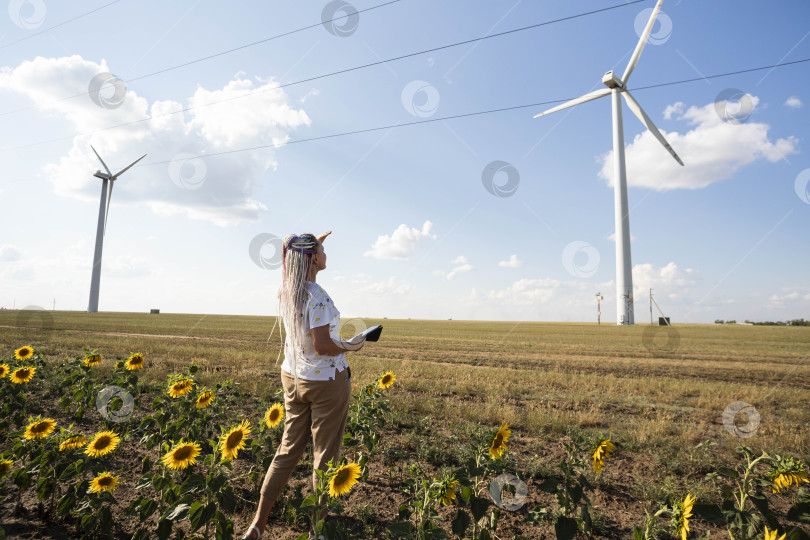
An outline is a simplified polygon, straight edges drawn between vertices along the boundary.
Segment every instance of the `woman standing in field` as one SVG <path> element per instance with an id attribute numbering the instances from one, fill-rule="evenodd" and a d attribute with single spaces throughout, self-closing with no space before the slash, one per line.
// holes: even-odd
<path id="1" fill-rule="evenodd" d="M 329 296 L 316 282 L 317 273 L 326 268 L 326 255 L 323 248 L 323 242 L 331 230 L 316 238 L 313 234 L 289 235 L 284 239 L 282 251 L 283 278 L 279 296 L 279 312 L 286 334 L 281 376 L 285 397 L 285 426 L 282 441 L 266 474 L 262 487 L 259 505 L 253 520 L 243 539 L 257 539 L 261 537 L 271 508 L 280 495 L 293 470 L 301 459 L 311 434 L 315 469 L 326 470 L 328 461 L 339 456 L 347 418 L 351 391 L 350 370 L 343 353 L 361 349 L 365 341 L 353 343 L 341 341 L 337 333 L 339 312 Z M 313 471 L 313 492 L 316 486 L 317 476 Z"/>

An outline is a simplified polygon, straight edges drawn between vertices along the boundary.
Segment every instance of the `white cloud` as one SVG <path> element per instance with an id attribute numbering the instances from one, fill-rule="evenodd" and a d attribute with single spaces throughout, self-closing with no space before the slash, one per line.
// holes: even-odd
<path id="1" fill-rule="evenodd" d="M 432 223 L 426 220 L 421 229 L 411 228 L 402 223 L 391 235 L 383 235 L 379 236 L 372 246 L 370 250 L 364 253 L 365 256 L 381 259 L 398 260 L 407 260 L 413 253 L 417 244 L 424 239 L 436 239 L 435 235 L 430 234 L 432 227 Z"/>
<path id="2" fill-rule="evenodd" d="M 653 288 L 653 297 L 658 298 L 666 297 L 672 300 L 683 300 L 691 291 L 693 286 L 697 284 L 697 271 L 691 268 L 682 269 L 674 262 L 670 262 L 661 268 L 649 263 L 633 265 L 632 275 L 634 292 L 634 298 L 637 302 L 643 298 L 649 298 L 649 289 Z"/>
<path id="3" fill-rule="evenodd" d="M 515 268 L 522 266 L 522 261 L 519 260 L 516 254 L 512 254 L 508 261 L 502 261 L 498 262 L 498 267 Z"/>
<path id="4" fill-rule="evenodd" d="M 712 183 L 732 177 L 739 169 L 760 159 L 776 162 L 785 156 L 797 152 L 798 140 L 793 136 L 772 141 L 768 137 L 769 125 L 757 122 L 734 123 L 723 121 L 715 108 L 715 102 L 702 107 L 691 107 L 677 118 L 695 127 L 683 134 L 676 132 L 661 132 L 685 163 L 683 167 L 677 164 L 648 129 L 635 136 L 632 143 L 626 146 L 627 180 L 628 186 L 645 187 L 660 191 L 680 188 L 697 189 L 705 187 Z M 613 186 L 613 150 L 599 157 L 602 164 L 599 176 L 607 180 L 609 186 Z M 667 108 L 665 114 L 674 115 L 679 109 L 676 104 Z M 759 100 L 756 96 L 749 96 L 755 111 Z"/>
<path id="5" fill-rule="evenodd" d="M 172 161 L 180 154 L 201 155 L 247 147 L 286 143 L 291 130 L 311 124 L 306 112 L 291 107 L 287 96 L 273 80 L 254 82 L 238 74 L 221 89 L 209 90 L 199 86 L 185 104 L 173 101 L 149 101 L 130 89 L 120 107 L 105 109 L 95 104 L 88 95 L 66 100 L 61 96 L 87 93 L 88 84 L 97 74 L 110 71 L 105 61 L 96 63 L 75 55 L 61 58 L 37 58 L 0 71 L 0 88 L 24 94 L 32 100 L 36 108 L 51 115 L 68 120 L 79 134 L 74 137 L 72 148 L 55 163 L 48 164 L 43 171 L 58 195 L 92 201 L 98 201 L 101 181 L 91 175 L 100 165 L 90 148 L 91 143 L 114 172 L 144 153 L 149 155 L 143 163 Z M 115 182 L 113 204 L 144 204 L 160 215 L 184 214 L 190 218 L 211 221 L 223 227 L 257 219 L 268 207 L 252 198 L 254 189 L 265 173 L 277 165 L 272 148 L 259 151 L 230 154 L 186 162 L 176 162 L 173 179 L 168 163 L 145 166 L 138 165 Z M 94 133 L 109 126 L 137 121 L 151 116 L 154 120 Z M 197 171 L 203 173 L 190 190 L 187 182 L 182 188 L 181 177 L 188 180 Z M 189 106 L 198 107 L 181 114 L 167 114 Z M 230 100 L 220 104 L 204 106 L 214 100 Z M 251 92 L 256 94 L 248 98 L 233 99 Z"/>
<path id="6" fill-rule="evenodd" d="M 607 238 L 609 240 L 615 243 L 616 239 L 615 234 L 615 232 L 610 234 Z M 630 239 L 631 243 L 636 241 L 637 238 L 631 232 L 630 237 Z"/>
<path id="7" fill-rule="evenodd" d="M 797 318 L 802 317 L 806 318 L 807 313 L 810 308 L 810 287 L 789 287 L 781 289 L 786 294 L 774 294 L 768 298 L 766 307 L 770 310 L 781 310 L 785 312 L 789 311 L 795 315 L 786 318 Z"/>
<path id="8" fill-rule="evenodd" d="M 21 251 L 17 247 L 7 244 L 3 244 L 5 245 L 0 246 L 0 261 L 5 262 L 18 261 L 21 257 Z"/>
<path id="9" fill-rule="evenodd" d="M 447 279 L 451 280 L 454 279 L 456 275 L 474 270 L 475 270 L 475 267 L 471 265 L 464 255 L 462 255 L 451 261 L 451 264 L 456 265 L 447 275 Z"/>
<path id="10" fill-rule="evenodd" d="M 392 276 L 387 280 L 369 283 L 357 290 L 357 294 L 371 294 L 384 297 L 395 296 L 402 296 L 406 294 L 411 290 L 411 285 L 398 279 L 394 276 Z"/>
<path id="11" fill-rule="evenodd" d="M 800 109 L 803 105 L 802 101 L 798 97 L 794 96 L 790 96 L 786 101 L 784 105 L 790 108 L 796 109 Z"/>
<path id="12" fill-rule="evenodd" d="M 673 115 L 681 115 L 683 111 L 684 106 L 685 106 L 683 102 L 677 102 L 672 105 L 668 105 L 665 109 L 663 115 L 666 120 L 670 120 Z"/>

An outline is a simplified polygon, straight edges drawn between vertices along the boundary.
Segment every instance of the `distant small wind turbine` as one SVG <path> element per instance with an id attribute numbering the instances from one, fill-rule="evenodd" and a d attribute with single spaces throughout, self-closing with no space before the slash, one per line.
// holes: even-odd
<path id="1" fill-rule="evenodd" d="M 103 180 L 101 196 L 93 265 L 91 283 L 90 297 L 89 301 L 88 312 L 98 312 L 98 302 L 103 241 L 104 236 L 106 233 L 106 225 L 113 185 L 115 180 L 122 174 L 146 156 L 145 154 L 117 173 L 113 174 L 91 144 L 91 148 L 102 164 L 107 173 L 98 170 L 92 175 Z"/>
<path id="2" fill-rule="evenodd" d="M 617 325 L 634 325 L 632 272 L 625 161 L 625 149 L 623 133 L 622 110 L 620 95 L 624 97 L 630 109 L 659 141 L 681 166 L 685 165 L 627 89 L 627 82 L 638 62 L 644 47 L 653 27 L 663 0 L 658 0 L 655 7 L 626 68 L 624 75 L 619 79 L 612 70 L 607 72 L 601 80 L 608 88 L 589 93 L 543 112 L 533 117 L 537 118 L 567 108 L 612 94 L 613 143 L 614 153 L 614 196 L 616 256 Z"/>

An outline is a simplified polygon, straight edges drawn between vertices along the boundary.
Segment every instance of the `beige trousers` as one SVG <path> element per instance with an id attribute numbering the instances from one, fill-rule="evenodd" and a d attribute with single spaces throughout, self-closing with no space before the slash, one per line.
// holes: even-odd
<path id="1" fill-rule="evenodd" d="M 261 494 L 271 500 L 276 501 L 301 458 L 311 435 L 314 458 L 314 468 L 326 471 L 328 462 L 334 458 L 337 463 L 347 420 L 351 392 L 350 369 L 335 373 L 335 380 L 325 381 L 298 379 L 298 389 L 296 393 L 294 378 L 281 369 L 282 384 L 285 392 L 285 426 L 281 444 L 278 448 L 265 476 L 262 487 Z M 317 475 L 313 470 L 313 492 L 317 484 Z"/>

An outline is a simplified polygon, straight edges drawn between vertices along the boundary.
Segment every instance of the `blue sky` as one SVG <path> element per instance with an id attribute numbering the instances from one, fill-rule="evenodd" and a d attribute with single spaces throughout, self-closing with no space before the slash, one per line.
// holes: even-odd
<path id="1" fill-rule="evenodd" d="M 602 322 L 616 322 L 613 192 L 608 173 L 612 139 L 610 101 L 605 98 L 534 120 L 548 105 L 248 151 L 241 149 L 507 107 L 573 98 L 600 88 L 604 71 L 623 72 L 653 1 L 635 3 L 595 14 L 278 89 L 272 88 L 355 66 L 624 3 L 603 1 L 483 2 L 405 0 L 364 12 L 381 2 L 351 2 L 360 12 L 340 37 L 319 23 L 329 2 L 161 2 L 124 0 L 50 30 L 53 26 L 106 4 L 102 2 L 11 1 L 0 23 L 0 202 L 0 305 L 87 309 L 100 190 L 91 143 L 115 171 L 146 152 L 147 158 L 115 182 L 105 242 L 99 310 L 272 315 L 281 271 L 257 265 L 249 247 L 256 236 L 334 230 L 326 244 L 329 268 L 317 277 L 346 318 L 389 317 L 563 321 L 595 321 L 597 292 L 603 293 Z M 632 92 L 687 165 L 680 168 L 625 106 L 624 111 L 636 321 L 649 320 L 648 288 L 673 322 L 710 322 L 719 319 L 782 320 L 810 316 L 806 230 L 810 224 L 807 146 L 810 63 Z M 630 89 L 810 58 L 810 6 L 799 0 L 767 3 L 667 1 L 629 84 Z M 511 165 L 517 189 L 507 196 L 494 196 L 483 187 L 482 174 L 493 161 Z M 150 77 L 141 76 L 309 25 L 310 29 Z M 95 104 L 86 92 L 95 75 L 108 73 L 107 81 Z M 276 254 L 271 242 L 258 252 L 272 262 Z M 127 88 L 123 101 L 112 103 L 115 86 Z M 496 188 L 508 180 L 504 171 L 493 176 Z M 153 119 L 113 129 L 107 127 L 149 117 Z"/>

